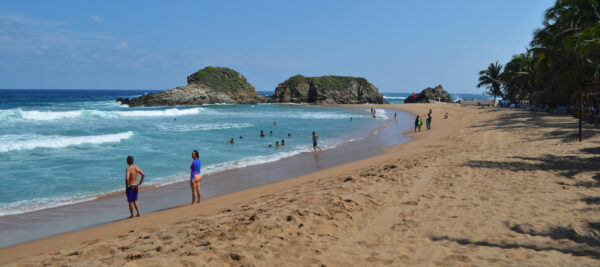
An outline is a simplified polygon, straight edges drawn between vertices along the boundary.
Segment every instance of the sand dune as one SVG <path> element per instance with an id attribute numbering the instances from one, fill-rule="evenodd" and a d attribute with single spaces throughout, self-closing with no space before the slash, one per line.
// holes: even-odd
<path id="1" fill-rule="evenodd" d="M 600 266 L 600 128 L 585 129 L 584 143 L 576 142 L 576 119 L 517 110 L 465 107 L 449 104 L 389 105 L 415 113 L 425 114 L 432 107 L 434 116 L 432 132 L 411 133 L 416 139 L 412 142 L 388 149 L 380 156 L 339 166 L 309 175 L 228 195 L 217 200 L 208 200 L 198 207 L 182 207 L 146 215 L 142 218 L 124 221 L 0 250 L 0 262 L 18 266 L 35 265 L 124 265 L 128 266 L 179 265 L 318 265 L 337 266 L 341 265 L 448 266 L 474 265 Z M 441 118 L 445 112 L 451 113 L 448 121 Z M 37 255 L 19 256 L 29 252 Z"/>

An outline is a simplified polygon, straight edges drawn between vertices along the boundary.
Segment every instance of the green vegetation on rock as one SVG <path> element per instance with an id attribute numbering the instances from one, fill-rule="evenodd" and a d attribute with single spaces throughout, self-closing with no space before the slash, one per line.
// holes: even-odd
<path id="1" fill-rule="evenodd" d="M 229 68 L 213 67 L 209 66 L 192 74 L 188 77 L 188 84 L 203 84 L 218 91 L 229 92 L 233 92 L 253 88 L 242 75 L 235 71 Z"/>
<path id="2" fill-rule="evenodd" d="M 364 78 L 360 78 L 347 76 L 323 76 L 321 77 L 312 77 L 310 78 L 315 85 L 326 90 L 331 90 L 338 91 L 343 89 L 348 88 L 353 81 L 357 82 L 360 86 L 368 86 L 368 82 Z"/>

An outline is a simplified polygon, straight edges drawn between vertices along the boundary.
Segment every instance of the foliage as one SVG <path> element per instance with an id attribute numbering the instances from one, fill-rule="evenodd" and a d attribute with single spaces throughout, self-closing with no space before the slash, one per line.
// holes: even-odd
<path id="1" fill-rule="evenodd" d="M 479 78 L 479 83 L 476 87 L 480 87 L 487 84 L 487 89 L 489 94 L 494 96 L 494 101 L 496 98 L 496 96 L 502 95 L 501 86 L 501 82 L 500 78 L 502 67 L 498 62 L 494 63 L 490 63 L 487 69 L 483 70 L 479 72 L 480 77 Z"/>
<path id="2" fill-rule="evenodd" d="M 557 105 L 572 104 L 578 101 L 577 96 L 581 90 L 586 91 L 595 90 L 600 82 L 600 0 L 557 0 L 554 5 L 547 10 L 544 15 L 543 27 L 535 31 L 533 38 L 526 53 L 515 55 L 506 65 L 500 79 L 502 84 L 502 94 L 506 99 L 515 100 L 522 100 L 526 99 L 539 104 L 548 104 Z"/>
<path id="3" fill-rule="evenodd" d="M 352 82 L 357 82 L 361 87 L 367 87 L 371 85 L 365 78 L 346 76 L 332 76 L 310 77 L 306 77 L 298 74 L 290 78 L 284 82 L 285 86 L 293 88 L 302 83 L 311 83 L 317 87 L 327 90 L 341 90 L 349 88 Z"/>
<path id="4" fill-rule="evenodd" d="M 243 76 L 234 70 L 228 68 L 214 67 L 208 66 L 203 69 L 198 71 L 192 75 L 188 76 L 188 84 L 194 83 L 207 85 L 207 86 L 217 90 L 218 91 L 226 91 L 224 92 L 232 91 L 245 90 L 252 87 Z"/>

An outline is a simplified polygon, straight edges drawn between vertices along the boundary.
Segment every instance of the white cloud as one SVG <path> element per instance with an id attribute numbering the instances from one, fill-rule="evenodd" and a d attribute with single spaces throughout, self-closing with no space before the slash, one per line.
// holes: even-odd
<path id="1" fill-rule="evenodd" d="M 100 16 L 96 15 L 91 15 L 90 18 L 95 22 L 100 23 L 98 24 L 103 24 L 106 20 L 106 19 Z"/>
<path id="2" fill-rule="evenodd" d="M 128 43 L 124 41 L 123 41 L 120 43 L 116 46 L 115 45 L 115 49 L 119 50 L 123 50 L 128 48 Z"/>

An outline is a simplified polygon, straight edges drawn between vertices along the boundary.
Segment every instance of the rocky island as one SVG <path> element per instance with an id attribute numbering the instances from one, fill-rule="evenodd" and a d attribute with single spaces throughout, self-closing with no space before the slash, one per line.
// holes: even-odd
<path id="1" fill-rule="evenodd" d="M 270 102 L 275 103 L 303 103 L 326 104 L 360 104 L 364 103 L 379 104 L 387 103 L 376 87 L 370 83 L 364 78 L 344 76 L 305 77 L 301 75 L 296 75 L 279 84 L 276 88 L 274 95 L 272 95 Z"/>
<path id="2" fill-rule="evenodd" d="M 241 104 L 252 104 L 266 102 L 267 98 L 258 94 L 250 83 L 248 83 L 245 77 L 236 71 L 229 68 L 213 67 L 209 66 L 192 74 L 187 77 L 187 85 L 168 90 L 154 94 L 148 94 L 133 98 L 120 98 L 116 100 L 131 107 L 148 106 L 196 105 L 220 103 Z"/>
<path id="3" fill-rule="evenodd" d="M 443 89 L 442 85 L 438 85 L 433 88 L 429 87 L 423 90 L 418 94 L 416 94 L 416 98 L 412 95 L 408 97 L 404 100 L 404 103 L 432 103 L 436 101 L 443 102 L 451 103 L 452 101 L 451 97 L 449 93 Z"/>

